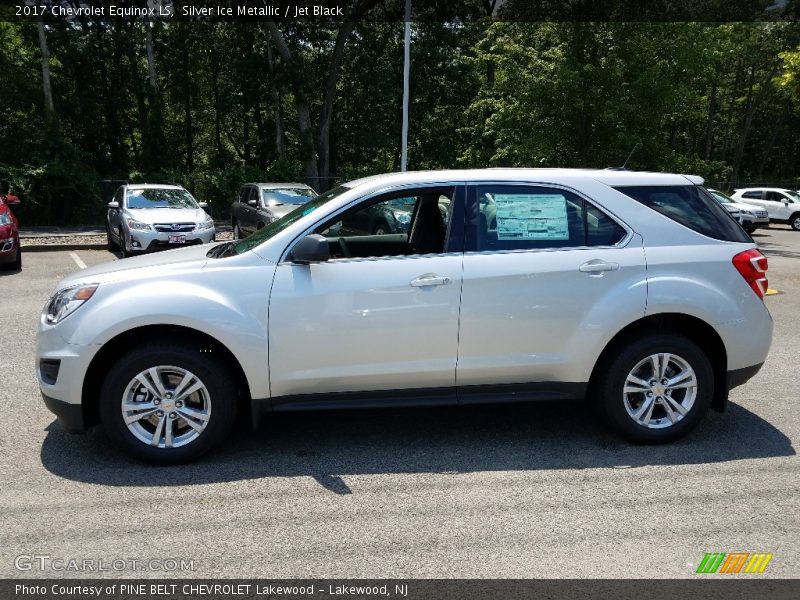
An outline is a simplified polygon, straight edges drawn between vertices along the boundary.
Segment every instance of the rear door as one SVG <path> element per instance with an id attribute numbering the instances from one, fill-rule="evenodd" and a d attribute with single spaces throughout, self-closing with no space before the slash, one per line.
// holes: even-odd
<path id="1" fill-rule="evenodd" d="M 468 196 L 458 362 L 456 372 L 459 402 L 484 401 L 497 394 L 503 399 L 541 397 L 565 397 L 581 395 L 598 354 L 614 324 L 629 314 L 644 315 L 646 303 L 645 262 L 641 238 L 573 191 L 551 185 L 487 183 L 470 186 Z"/>

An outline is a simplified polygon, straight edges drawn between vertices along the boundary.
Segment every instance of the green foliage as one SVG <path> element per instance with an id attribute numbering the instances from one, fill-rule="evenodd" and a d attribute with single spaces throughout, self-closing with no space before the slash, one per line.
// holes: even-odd
<path id="1" fill-rule="evenodd" d="M 606 23 L 476 22 L 417 22 L 413 28 L 409 146 L 409 169 L 502 166 L 551 167 L 607 167 L 628 163 L 629 168 L 697 173 L 723 188 L 748 182 L 796 182 L 800 158 L 794 133 L 800 123 L 800 27 L 790 23 Z M 289 21 L 279 25 L 292 59 L 284 60 L 265 23 L 157 23 L 152 33 L 157 86 L 150 86 L 144 24 L 123 22 L 50 24 L 46 28 L 55 115 L 44 118 L 40 45 L 35 24 L 0 23 L 0 179 L 8 180 L 24 200 L 19 212 L 24 224 L 102 223 L 106 198 L 101 197 L 102 180 L 178 182 L 212 205 L 215 217 L 224 218 L 240 185 L 246 181 L 303 180 L 308 164 L 321 156 L 320 121 L 339 25 Z M 359 22 L 347 40 L 336 83 L 331 124 L 329 178 L 306 181 L 320 190 L 346 180 L 400 168 L 403 24 L 376 20 Z M 307 107 L 311 128 L 301 135 L 297 107 Z"/>

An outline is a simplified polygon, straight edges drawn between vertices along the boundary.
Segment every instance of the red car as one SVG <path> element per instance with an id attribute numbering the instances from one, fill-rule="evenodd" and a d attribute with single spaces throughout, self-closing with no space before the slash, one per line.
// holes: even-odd
<path id="1" fill-rule="evenodd" d="M 19 235 L 19 223 L 9 206 L 19 204 L 19 199 L 13 195 L 9 194 L 4 196 L 0 196 L 0 268 L 15 270 L 21 270 L 21 255 Z"/>

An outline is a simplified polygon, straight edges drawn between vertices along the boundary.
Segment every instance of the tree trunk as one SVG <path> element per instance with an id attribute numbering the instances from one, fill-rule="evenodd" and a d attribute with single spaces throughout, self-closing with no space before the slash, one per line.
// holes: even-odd
<path id="1" fill-rule="evenodd" d="M 777 66 L 773 65 L 764 81 L 763 81 L 759 92 L 755 97 L 753 94 L 755 82 L 755 67 L 752 68 L 748 88 L 746 117 L 741 132 L 739 142 L 737 146 L 731 177 L 734 183 L 738 185 L 738 179 L 746 145 L 752 126 L 753 117 L 757 108 L 760 104 L 760 101 L 769 87 L 769 83 L 775 76 L 777 72 Z"/>
<path id="2" fill-rule="evenodd" d="M 342 24 L 338 31 L 334 48 L 324 89 L 323 104 L 321 111 L 318 138 L 319 160 L 320 191 L 325 191 L 331 187 L 329 183 L 330 171 L 330 135 L 333 107 L 338 79 L 342 62 L 344 57 L 344 51 L 347 39 L 352 32 L 355 25 L 354 21 Z"/>
<path id="3" fill-rule="evenodd" d="M 190 178 L 193 182 L 192 174 L 194 170 L 194 144 L 192 112 L 191 64 L 190 59 L 190 37 L 191 33 L 186 30 L 186 37 L 184 40 L 183 55 L 185 83 L 184 88 L 185 133 L 186 143 L 186 167 Z"/>
<path id="4" fill-rule="evenodd" d="M 42 62 L 42 79 L 45 111 L 47 118 L 54 116 L 54 107 L 52 91 L 50 79 L 49 50 L 43 21 L 41 19 L 37 22 L 38 28 L 38 33 Z"/>
<path id="5" fill-rule="evenodd" d="M 146 50 L 148 67 L 149 83 L 154 96 L 157 91 L 157 86 L 156 71 L 153 45 L 154 47 L 153 38 L 153 34 L 152 30 L 153 26 L 153 22 L 148 22 L 145 27 L 146 29 Z"/>
<path id="6" fill-rule="evenodd" d="M 776 142 L 779 133 L 788 114 L 789 116 L 791 104 L 787 101 L 776 122 L 771 131 L 768 142 L 764 148 L 762 155 L 757 168 L 756 179 L 760 181 L 762 178 L 764 169 L 768 160 L 772 154 L 772 150 Z"/>
<path id="7" fill-rule="evenodd" d="M 715 79 L 712 83 L 712 85 L 709 97 L 708 111 L 705 136 L 705 140 L 703 156 L 706 161 L 711 159 L 713 143 L 713 129 L 714 115 L 716 108 L 716 104 L 717 84 Z"/>
<path id="8" fill-rule="evenodd" d="M 315 188 L 318 184 L 317 160 L 308 99 L 298 79 L 294 77 L 293 83 L 295 102 L 298 114 L 298 125 L 301 145 L 300 152 L 301 159 L 304 164 L 304 174 L 308 184 Z M 293 63 L 293 57 L 284 37 L 272 20 L 266 22 L 272 38 L 283 61 L 288 64 Z"/>
<path id="9" fill-rule="evenodd" d="M 285 149 L 285 138 L 280 95 L 275 80 L 274 65 L 273 60 L 271 43 L 267 42 L 267 61 L 268 71 L 271 81 L 271 94 L 274 106 L 275 136 L 275 153 L 279 160 L 283 157 Z"/>

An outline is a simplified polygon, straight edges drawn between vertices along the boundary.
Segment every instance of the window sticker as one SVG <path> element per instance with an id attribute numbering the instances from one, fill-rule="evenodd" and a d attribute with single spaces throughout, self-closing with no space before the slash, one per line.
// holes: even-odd
<path id="1" fill-rule="evenodd" d="M 550 195 L 538 194 L 496 194 L 494 198 L 496 206 L 497 234 L 497 239 L 501 241 L 526 240 L 569 240 L 569 235 L 566 199 L 563 195 L 554 194 Z"/>

